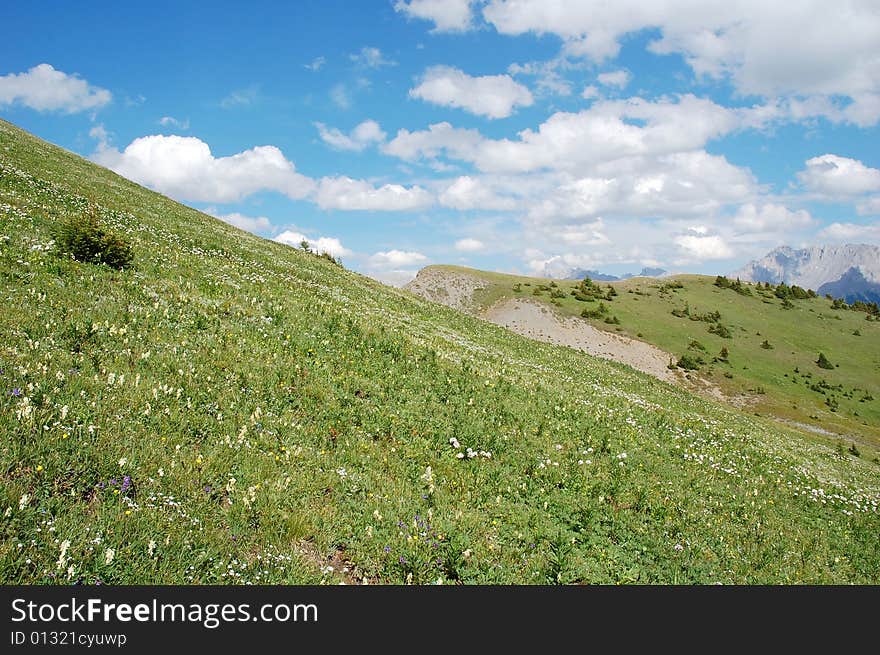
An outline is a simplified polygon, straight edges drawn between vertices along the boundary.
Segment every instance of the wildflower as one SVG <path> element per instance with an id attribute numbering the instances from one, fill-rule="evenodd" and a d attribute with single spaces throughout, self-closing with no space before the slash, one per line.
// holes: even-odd
<path id="1" fill-rule="evenodd" d="M 125 493 L 129 489 L 131 485 L 131 475 L 125 475 L 123 479 L 122 484 L 120 489 L 121 493 Z"/>
<path id="2" fill-rule="evenodd" d="M 60 545 L 60 554 L 57 562 L 57 566 L 58 570 L 63 569 L 67 561 L 67 557 L 66 554 L 71 544 L 69 539 L 65 539 Z"/>
<path id="3" fill-rule="evenodd" d="M 104 560 L 106 565 L 110 565 L 115 557 L 115 550 L 111 548 L 107 548 L 104 555 Z"/>
<path id="4" fill-rule="evenodd" d="M 42 472 L 43 471 L 43 467 L 42 465 L 38 465 L 36 468 L 37 473 L 38 472 Z"/>
<path id="5" fill-rule="evenodd" d="M 19 510 L 23 510 L 28 504 L 30 499 L 29 495 L 25 493 L 20 497 L 19 504 Z"/>
<path id="6" fill-rule="evenodd" d="M 420 477 L 426 482 L 428 489 L 429 494 L 433 493 L 435 489 L 432 468 L 429 464 L 426 468 L 425 473 Z"/>
<path id="7" fill-rule="evenodd" d="M 148 544 L 148 554 L 151 558 L 155 552 L 156 544 L 155 540 L 151 539 Z"/>
<path id="8" fill-rule="evenodd" d="M 680 552 L 684 550 L 684 546 L 682 544 L 678 543 L 677 542 L 674 546 L 674 550 L 678 552 Z"/>
<path id="9" fill-rule="evenodd" d="M 12 389 L 11 394 L 12 396 L 17 397 L 21 396 L 21 389 L 18 387 L 16 387 Z"/>
<path id="10" fill-rule="evenodd" d="M 123 457 L 118 460 L 118 464 L 120 468 L 124 467 L 126 465 L 127 461 L 127 459 Z"/>
<path id="11" fill-rule="evenodd" d="M 389 553 L 391 550 L 390 546 L 386 545 L 383 549 L 383 550 L 385 553 Z"/>

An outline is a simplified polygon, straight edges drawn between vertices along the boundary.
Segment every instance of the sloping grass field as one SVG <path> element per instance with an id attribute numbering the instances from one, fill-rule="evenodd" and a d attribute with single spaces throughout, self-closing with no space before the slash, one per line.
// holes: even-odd
<path id="1" fill-rule="evenodd" d="M 847 448 L 857 441 L 856 447 L 869 460 L 880 454 L 880 316 L 847 308 L 822 297 L 783 300 L 772 291 L 744 282 L 739 291 L 715 285 L 716 277 L 684 275 L 661 279 L 637 278 L 616 282 L 594 282 L 598 292 L 605 294 L 612 288 L 616 294 L 607 298 L 575 297 L 580 282 L 515 276 L 458 267 L 440 266 L 433 268 L 467 274 L 485 281 L 485 286 L 474 295 L 478 311 L 506 299 L 518 298 L 545 304 L 562 316 L 577 316 L 605 305 L 599 316 L 581 318 L 596 327 L 640 339 L 671 353 L 673 362 L 686 355 L 695 364 L 694 373 L 712 382 L 728 396 L 736 399 L 751 412 L 779 417 L 836 434 Z M 832 365 L 830 369 L 816 365 L 821 352 Z"/>
<path id="2" fill-rule="evenodd" d="M 307 583 L 355 581 L 386 583 L 876 583 L 880 580 L 878 465 L 811 441 L 759 418 L 737 413 L 612 363 L 510 334 L 497 327 L 379 284 L 320 258 L 237 230 L 0 122 L 0 324 L 4 337 L 0 350 L 0 579 L 5 583 Z M 58 224 L 82 213 L 96 203 L 102 222 L 132 244 L 134 265 L 122 271 L 57 256 L 52 239 Z"/>

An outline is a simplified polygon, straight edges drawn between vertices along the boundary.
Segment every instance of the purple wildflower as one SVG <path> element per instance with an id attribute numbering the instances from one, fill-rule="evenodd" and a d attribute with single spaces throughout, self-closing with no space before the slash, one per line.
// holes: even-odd
<path id="1" fill-rule="evenodd" d="M 384 550 L 385 553 L 387 553 L 391 551 L 391 547 L 386 545 L 383 550 Z"/>
<path id="2" fill-rule="evenodd" d="M 117 480 L 114 478 L 110 480 L 109 483 L 112 486 L 116 486 L 117 484 Z"/>
<path id="3" fill-rule="evenodd" d="M 11 395 L 15 397 L 17 397 L 21 396 L 21 389 L 18 387 L 16 387 L 12 389 Z"/>
<path id="4" fill-rule="evenodd" d="M 130 487 L 131 485 L 131 476 L 129 475 L 125 475 L 122 482 L 121 488 L 121 492 L 123 493 L 127 491 Z"/>

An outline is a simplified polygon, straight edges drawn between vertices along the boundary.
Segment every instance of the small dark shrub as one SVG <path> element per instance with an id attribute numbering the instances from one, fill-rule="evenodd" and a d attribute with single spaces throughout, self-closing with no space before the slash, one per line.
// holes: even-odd
<path id="1" fill-rule="evenodd" d="M 726 339 L 732 339 L 732 334 L 727 327 L 720 323 L 715 324 L 710 326 L 708 332 L 719 336 Z"/>
<path id="2" fill-rule="evenodd" d="M 833 369 L 834 365 L 827 359 L 824 353 L 820 353 L 818 358 L 815 363 L 821 368 L 826 369 Z"/>
<path id="3" fill-rule="evenodd" d="M 80 262 L 106 265 L 116 269 L 123 269 L 131 263 L 133 256 L 131 247 L 125 239 L 102 226 L 97 206 L 92 205 L 82 215 L 62 224 L 58 229 L 55 237 L 59 254 L 72 257 Z"/>
<path id="4" fill-rule="evenodd" d="M 701 357 L 689 354 L 680 355 L 677 365 L 680 368 L 687 370 L 698 370 L 700 366 L 705 362 Z"/>

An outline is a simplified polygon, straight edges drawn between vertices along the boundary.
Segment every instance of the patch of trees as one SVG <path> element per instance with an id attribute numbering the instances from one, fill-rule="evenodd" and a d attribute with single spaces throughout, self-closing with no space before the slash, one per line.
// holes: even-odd
<path id="1" fill-rule="evenodd" d="M 713 284 L 720 288 L 733 290 L 741 295 L 749 296 L 753 295 L 751 289 L 738 278 L 733 281 L 724 276 L 719 275 Z"/>
<path id="2" fill-rule="evenodd" d="M 806 290 L 796 285 L 787 286 L 784 282 L 777 285 L 773 290 L 774 295 L 782 300 L 801 299 L 817 298 L 816 292 L 811 289 Z M 772 287 L 766 282 L 764 288 L 769 290 Z"/>
<path id="3" fill-rule="evenodd" d="M 577 301 L 586 302 L 593 302 L 597 300 L 602 300 L 610 302 L 619 294 L 611 285 L 607 285 L 607 288 L 603 290 L 601 286 L 597 284 L 587 275 L 575 288 L 571 290 L 571 294 Z"/>
<path id="4" fill-rule="evenodd" d="M 858 300 L 853 302 L 852 304 L 848 304 L 843 298 L 837 298 L 832 300 L 831 308 L 834 310 L 847 310 L 865 312 L 867 320 L 871 320 L 880 321 L 880 306 L 875 302 L 866 302 Z"/>
<path id="5" fill-rule="evenodd" d="M 672 310 L 672 315 L 681 318 L 688 318 L 693 321 L 699 321 L 709 323 L 708 332 L 727 339 L 732 339 L 733 335 L 729 328 L 721 323 L 721 314 L 717 309 L 703 314 L 697 313 L 692 313 L 688 303 L 687 302 L 682 310 L 677 308 Z"/>

